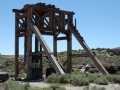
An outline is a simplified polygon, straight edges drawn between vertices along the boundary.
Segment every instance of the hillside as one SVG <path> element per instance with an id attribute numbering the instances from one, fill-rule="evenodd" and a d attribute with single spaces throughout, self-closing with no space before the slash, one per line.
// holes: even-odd
<path id="1" fill-rule="evenodd" d="M 92 48 L 91 51 L 95 53 L 96 56 L 101 62 L 105 67 L 114 66 L 120 66 L 120 48 L 109 49 L 101 48 L 95 48 L 97 49 Z M 0 55 L 0 71 L 10 72 L 8 73 L 12 76 L 14 76 L 14 69 L 15 71 L 14 67 L 14 63 L 15 65 L 14 60 L 14 55 Z M 78 67 L 82 65 L 89 64 L 87 65 L 94 66 L 93 62 L 92 61 L 89 57 L 80 57 L 78 58 L 73 58 L 72 61 L 73 66 Z M 66 59 L 66 51 L 62 51 L 64 52 L 58 52 L 58 57 L 60 62 L 63 63 L 64 63 L 64 62 Z M 72 50 L 72 54 L 77 54 L 84 53 L 85 51 L 80 49 L 78 50 Z M 44 59 L 44 62 L 43 67 L 45 67 L 49 64 L 45 61 L 47 61 L 45 57 Z M 21 56 L 20 54 L 20 58 L 23 58 L 22 54 Z"/>

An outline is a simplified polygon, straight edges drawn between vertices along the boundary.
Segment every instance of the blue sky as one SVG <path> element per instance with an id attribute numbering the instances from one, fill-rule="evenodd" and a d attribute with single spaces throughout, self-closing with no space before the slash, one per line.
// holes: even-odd
<path id="1" fill-rule="evenodd" d="M 26 4 L 34 4 L 39 2 L 43 2 L 47 4 L 53 4 L 55 5 L 62 10 L 73 11 L 75 12 L 74 18 L 78 19 L 77 20 L 77 28 L 81 34 L 84 38 L 86 42 L 90 48 L 95 48 L 99 47 L 104 48 L 110 48 L 119 47 L 120 45 L 120 41 L 119 43 L 120 37 L 120 0 L 6 0 L 0 0 L 0 12 L 1 10 L 0 17 L 0 52 L 1 54 L 12 55 L 14 54 L 14 37 L 15 23 L 14 14 L 12 11 L 13 8 L 20 9 Z M 58 51 L 66 51 L 67 48 L 66 41 L 58 41 Z M 73 35 L 73 39 L 72 49 L 75 50 L 82 49 L 82 48 L 78 42 Z M 50 36 L 44 36 L 45 40 L 52 51 L 53 47 L 52 37 Z M 19 53 L 22 54 L 23 54 L 24 45 L 23 44 L 23 38 L 20 38 L 20 49 Z"/>

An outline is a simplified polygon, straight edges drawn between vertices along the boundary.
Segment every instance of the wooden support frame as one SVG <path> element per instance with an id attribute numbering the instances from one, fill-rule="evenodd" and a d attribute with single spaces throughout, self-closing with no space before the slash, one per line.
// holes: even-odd
<path id="1" fill-rule="evenodd" d="M 89 56 L 87 54 L 94 59 L 97 59 L 91 53 L 83 54 L 72 54 L 72 33 L 74 34 L 70 29 L 70 28 L 73 24 L 73 18 L 74 12 L 72 12 L 61 10 L 57 8 L 54 7 L 56 6 L 46 5 L 41 3 L 32 5 L 26 4 L 21 10 L 15 9 L 13 9 L 13 12 L 15 12 L 15 77 L 16 79 L 19 75 L 19 65 L 18 61 L 19 53 L 19 39 L 20 37 L 24 37 L 24 59 L 27 63 L 27 77 L 28 79 L 32 79 L 32 56 L 40 56 L 40 67 L 42 70 L 42 58 L 43 54 L 50 56 L 48 57 L 54 59 L 53 56 L 57 57 L 57 40 L 67 40 L 67 59 L 64 64 L 64 66 L 67 65 L 67 70 L 64 69 L 62 65 L 58 62 L 55 62 L 59 64 L 58 65 L 52 64 L 54 65 L 53 67 L 62 67 L 62 69 L 58 71 L 60 71 L 63 73 L 67 71 L 67 73 L 71 73 L 72 69 L 72 58 L 81 56 L 85 57 Z M 45 35 L 49 35 L 53 36 L 53 53 L 51 52 L 47 52 L 47 55 L 46 52 L 42 51 L 43 46 L 47 49 L 45 46 L 46 45 L 42 45 L 43 41 L 39 39 L 40 43 L 40 45 L 38 45 L 38 41 L 39 40 L 35 39 L 35 52 L 32 52 L 32 34 L 35 34 L 36 30 L 35 32 L 34 28 L 37 27 L 37 31 L 41 33 L 39 34 Z M 64 37 L 59 37 L 57 36 L 61 33 L 67 35 Z M 31 30 L 30 25 L 32 21 L 32 25 L 33 31 Z M 76 18 L 75 21 L 75 28 L 74 28 L 76 31 Z M 80 42 L 85 41 L 82 39 L 80 39 Z M 98 62 L 97 64 L 98 68 L 100 67 Z M 102 72 L 106 73 L 108 72 L 103 72 L 106 70 L 101 70 Z M 88 52 L 90 51 L 85 50 Z M 37 37 L 37 32 L 36 35 Z M 53 55 L 48 55 L 51 54 Z M 63 72 L 62 70 L 63 68 Z M 51 61 L 52 63 L 52 60 Z"/>
<path id="2" fill-rule="evenodd" d="M 19 60 L 18 62 L 19 54 L 19 37 L 17 36 L 18 32 L 18 29 L 19 25 L 18 27 L 19 22 L 17 18 L 17 16 L 20 14 L 16 12 L 15 15 L 15 78 L 16 80 L 19 75 Z"/>
<path id="3" fill-rule="evenodd" d="M 67 72 L 70 73 L 71 73 L 72 69 L 72 60 L 70 56 L 71 56 L 72 46 L 72 33 L 69 31 L 69 33 L 67 37 L 68 37 L 67 42 Z M 70 13 L 68 16 L 68 22 L 71 23 L 72 23 L 73 17 Z M 67 28 L 68 28 L 68 31 L 69 29 L 69 27 L 70 23 Z"/>
<path id="4" fill-rule="evenodd" d="M 27 34 L 28 32 L 27 37 L 27 78 L 30 79 L 32 78 L 32 56 L 29 55 L 29 52 L 32 52 L 32 31 L 29 25 L 30 20 L 32 17 L 31 18 L 32 14 L 32 8 L 29 8 L 27 12 Z"/>

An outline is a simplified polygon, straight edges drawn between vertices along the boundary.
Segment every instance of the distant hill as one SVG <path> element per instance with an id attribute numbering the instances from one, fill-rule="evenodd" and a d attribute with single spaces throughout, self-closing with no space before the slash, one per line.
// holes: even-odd
<path id="1" fill-rule="evenodd" d="M 100 61 L 103 65 L 108 67 L 111 66 L 120 66 L 120 47 L 118 47 L 116 48 L 111 49 L 107 48 L 95 48 L 97 49 L 92 48 L 91 51 L 95 53 L 95 55 Z M 14 64 L 15 66 L 14 59 L 14 55 L 0 55 L 0 71 L 5 71 L 9 72 L 11 76 L 14 75 L 15 68 L 13 67 L 15 67 Z M 88 57 L 78 57 L 76 58 L 72 58 L 72 65 L 78 67 L 82 65 L 89 64 L 91 66 L 95 66 L 91 59 Z M 67 57 L 65 56 L 67 55 L 66 51 L 62 51 L 64 52 L 58 52 L 58 56 L 59 60 L 62 64 L 66 61 Z M 80 49 L 78 50 L 72 50 L 72 54 L 77 54 L 84 53 L 85 51 Z M 43 64 L 44 70 L 48 65 L 47 60 L 44 56 L 43 58 Z M 19 55 L 21 56 L 19 57 L 23 59 L 23 55 Z"/>

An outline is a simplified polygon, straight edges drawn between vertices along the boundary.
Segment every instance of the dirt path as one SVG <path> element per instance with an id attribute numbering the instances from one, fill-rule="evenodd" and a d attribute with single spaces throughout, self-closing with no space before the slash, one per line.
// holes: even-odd
<path id="1" fill-rule="evenodd" d="M 93 86 L 99 87 L 103 87 L 107 89 L 105 90 L 120 90 L 120 85 L 119 84 L 115 84 L 103 85 L 99 85 L 91 83 L 89 86 L 90 87 L 95 87 Z M 50 84 L 42 82 L 29 82 L 31 86 L 36 86 L 42 88 L 51 86 L 50 85 Z M 67 85 L 62 86 L 66 88 L 66 90 L 82 90 L 87 86 L 80 86 L 82 87 L 77 86 Z M 91 90 L 93 89 L 88 89 Z M 23 81 L 22 83 L 24 83 Z"/>

